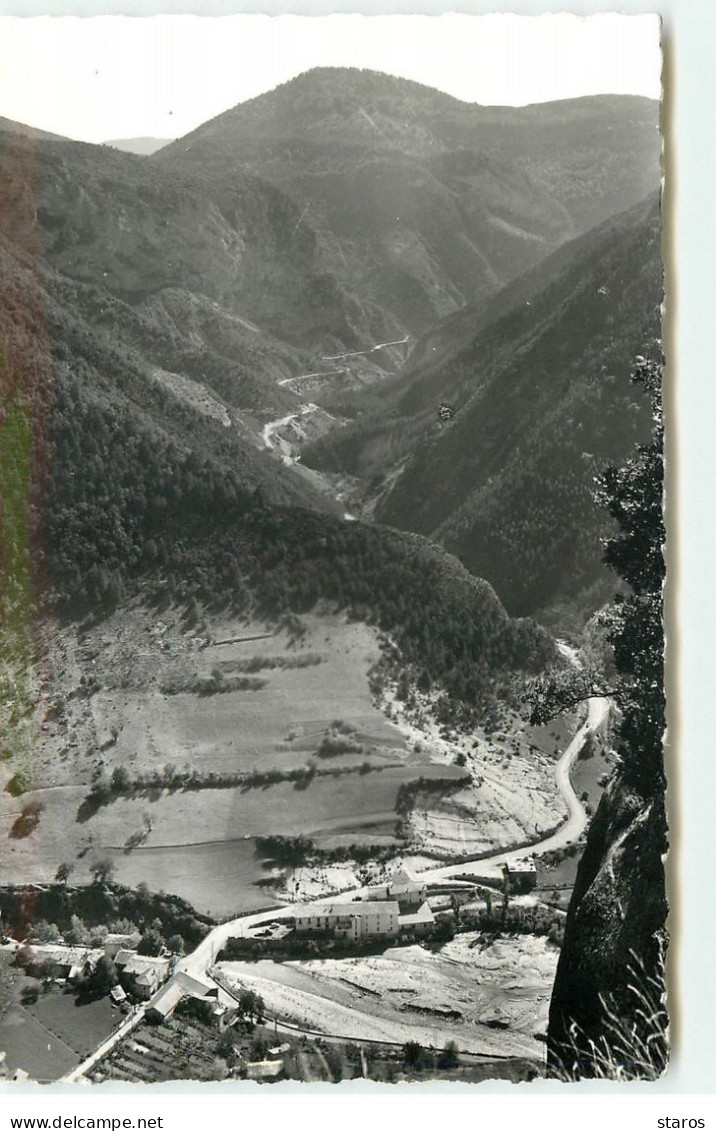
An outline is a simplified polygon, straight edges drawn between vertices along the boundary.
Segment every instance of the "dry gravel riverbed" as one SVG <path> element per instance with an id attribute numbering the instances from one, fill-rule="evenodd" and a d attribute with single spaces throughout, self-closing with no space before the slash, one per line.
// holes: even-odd
<path id="1" fill-rule="evenodd" d="M 268 1013 L 305 1027 L 349 1039 L 369 1038 L 402 1043 L 410 1039 L 440 1048 L 453 1039 L 462 1050 L 500 1055 L 541 1058 L 542 1046 L 534 1035 L 544 1033 L 558 950 L 543 937 L 505 936 L 489 941 L 475 931 L 459 935 L 435 953 L 421 946 L 389 947 L 384 953 L 366 957 L 277 963 L 272 961 L 220 963 L 219 968 L 231 983 L 256 989 L 264 998 Z"/>

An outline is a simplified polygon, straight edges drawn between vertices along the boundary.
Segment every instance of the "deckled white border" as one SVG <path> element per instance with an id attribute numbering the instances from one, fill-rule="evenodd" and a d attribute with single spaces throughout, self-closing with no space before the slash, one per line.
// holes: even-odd
<path id="1" fill-rule="evenodd" d="M 480 15 L 498 11 L 535 16 L 546 12 L 571 12 L 580 16 L 615 10 L 630 15 L 657 11 L 662 16 L 667 98 L 664 121 L 667 150 L 667 190 L 664 206 L 668 299 L 665 335 L 670 385 L 668 404 L 669 587 L 667 604 L 669 648 L 670 735 L 669 782 L 672 850 L 669 863 L 671 900 L 678 910 L 672 958 L 677 974 L 676 1044 L 667 1076 L 653 1084 L 613 1085 L 589 1082 L 567 1086 L 571 1092 L 631 1094 L 714 1093 L 713 1031 L 716 1018 L 716 928 L 709 833 L 715 824 L 716 756 L 710 702 L 714 698 L 712 653 L 716 632 L 716 604 L 711 577 L 716 573 L 716 521 L 713 504 L 716 475 L 713 452 L 716 441 L 716 351 L 712 346 L 714 318 L 716 142 L 711 81 L 716 57 L 716 4 L 711 0 L 624 0 L 612 5 L 590 0 L 545 4 L 535 0 L 464 0 L 460 3 L 437 0 L 243 0 L 0 0 L 0 15 L 180 14 L 223 15 L 241 12 L 292 13 L 316 16 L 336 12 L 437 14 L 453 11 Z M 478 1086 L 411 1085 L 411 1091 L 467 1093 L 476 1103 L 486 1093 L 555 1094 L 566 1086 L 541 1081 L 519 1088 L 495 1081 Z M 165 1091 L 182 1094 L 221 1090 L 177 1082 Z M 37 1085 L 0 1090 L 13 1096 L 37 1094 Z M 359 1084 L 332 1087 L 342 1095 L 367 1087 Z M 44 1086 L 43 1097 L 65 1090 L 60 1086 Z M 301 1093 L 327 1089 L 298 1084 Z M 508 1125 L 517 1113 L 505 1112 Z"/>

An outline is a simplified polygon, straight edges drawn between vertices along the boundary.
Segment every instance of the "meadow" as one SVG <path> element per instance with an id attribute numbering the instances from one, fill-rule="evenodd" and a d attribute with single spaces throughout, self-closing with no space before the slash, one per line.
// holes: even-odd
<path id="1" fill-rule="evenodd" d="M 63 992 L 56 984 L 32 1002 L 25 995 L 27 990 L 40 988 L 37 980 L 26 976 L 12 964 L 12 953 L 0 948 L 0 1048 L 6 1052 L 6 1065 L 9 1070 L 24 1069 L 34 1081 L 47 1082 L 57 1080 L 75 1066 L 110 1034 L 122 1018 L 107 998 L 78 1005 L 74 996 Z"/>
<path id="2" fill-rule="evenodd" d="M 220 619 L 189 629 L 178 612 L 157 617 L 138 605 L 78 634 L 65 628 L 56 640 L 49 689 L 63 706 L 58 719 L 51 710 L 38 735 L 37 755 L 25 794 L 0 793 L 0 811 L 13 829 L 28 806 L 38 806 L 38 820 L 27 834 L 10 836 L 0 862 L 1 879 L 17 882 L 51 880 L 60 863 L 70 864 L 75 882 L 88 881 L 97 859 L 110 858 L 118 881 L 181 894 L 202 910 L 220 916 L 273 902 L 262 883 L 268 875 L 253 846 L 254 836 L 304 833 L 326 848 L 346 840 L 386 844 L 395 841 L 396 799 L 401 785 L 419 776 L 445 776 L 451 768 L 429 764 L 429 756 L 407 748 L 402 732 L 373 703 L 368 674 L 382 656 L 377 631 L 336 616 L 310 616 L 285 628 Z M 84 804 L 92 785 L 120 770 L 132 781 L 172 766 L 213 775 L 296 770 L 312 763 L 318 772 L 310 781 L 199 789 L 144 787 L 108 799 L 95 809 Z M 256 690 L 224 690 L 226 680 L 260 680 Z"/>
<path id="3" fill-rule="evenodd" d="M 0 881 L 22 883 L 52 880 L 59 865 L 69 865 L 74 883 L 88 882 L 98 861 L 110 859 L 118 882 L 181 895 L 203 912 L 223 916 L 271 905 L 282 880 L 255 852 L 254 837 L 308 835 L 320 850 L 359 844 L 403 847 L 407 820 L 422 849 L 458 854 L 520 839 L 560 819 L 554 803 L 553 757 L 512 732 L 488 741 L 469 734 L 440 738 L 434 725 L 421 730 L 409 724 L 394 695 L 377 697 L 370 679 L 383 654 L 379 631 L 336 614 L 292 616 L 277 625 L 220 616 L 193 616 L 173 607 L 159 614 L 137 603 L 96 624 L 59 630 L 48 651 L 46 679 L 38 694 L 40 726 L 23 793 L 8 780 L 0 796 L 0 815 L 11 831 L 0 864 Z M 419 778 L 442 778 L 464 775 L 467 787 L 454 794 L 424 793 L 411 817 L 397 810 L 400 788 Z M 554 726 L 544 743 L 557 749 L 562 733 Z"/>

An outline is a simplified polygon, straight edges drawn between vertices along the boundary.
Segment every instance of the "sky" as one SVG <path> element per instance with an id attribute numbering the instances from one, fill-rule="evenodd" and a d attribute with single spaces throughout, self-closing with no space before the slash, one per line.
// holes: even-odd
<path id="1" fill-rule="evenodd" d="M 66 136 L 92 142 L 142 136 L 177 138 L 233 106 L 266 91 L 315 66 L 350 66 L 377 70 L 419 81 L 469 102 L 516 105 L 600 93 L 624 93 L 660 97 L 659 23 L 656 16 L 607 14 L 580 18 L 564 14 L 529 17 L 450 15 L 429 16 L 399 15 L 387 16 L 335 15 L 326 17 L 247 15 L 224 17 L 169 16 L 143 17 L 0 17 L 0 116 Z"/>

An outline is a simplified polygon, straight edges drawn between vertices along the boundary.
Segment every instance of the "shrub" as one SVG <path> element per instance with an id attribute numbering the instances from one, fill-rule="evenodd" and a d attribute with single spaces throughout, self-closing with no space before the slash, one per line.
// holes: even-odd
<path id="1" fill-rule="evenodd" d="M 6 791 L 14 797 L 19 797 L 30 789 L 30 782 L 29 777 L 24 771 L 19 771 L 10 778 L 5 787 Z"/>
<path id="2" fill-rule="evenodd" d="M 10 830 L 9 836 L 16 839 L 24 838 L 30 835 L 39 826 L 43 806 L 41 802 L 37 801 L 33 801 L 26 805 L 22 810 L 21 814 L 17 817 Z"/>

